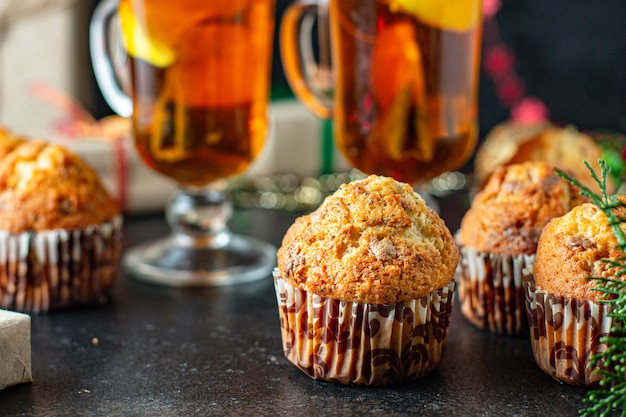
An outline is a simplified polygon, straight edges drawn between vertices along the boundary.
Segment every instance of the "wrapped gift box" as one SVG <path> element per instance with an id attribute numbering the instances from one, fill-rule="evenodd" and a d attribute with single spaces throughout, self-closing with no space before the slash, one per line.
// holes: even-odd
<path id="1" fill-rule="evenodd" d="M 323 122 L 296 100 L 282 100 L 272 102 L 270 108 L 270 127 L 267 141 L 261 154 L 248 171 L 248 175 L 262 175 L 293 174 L 301 178 L 319 175 L 323 168 L 325 158 L 329 158 L 328 152 L 332 161 L 331 171 L 344 171 L 349 169 L 349 165 L 334 146 L 328 147 L 328 140 L 324 140 L 324 135 L 329 133 L 324 131 Z"/>
<path id="2" fill-rule="evenodd" d="M 29 315 L 4 310 L 0 310 L 0 389 L 19 384 L 32 382 L 31 356 L 30 319 Z"/>

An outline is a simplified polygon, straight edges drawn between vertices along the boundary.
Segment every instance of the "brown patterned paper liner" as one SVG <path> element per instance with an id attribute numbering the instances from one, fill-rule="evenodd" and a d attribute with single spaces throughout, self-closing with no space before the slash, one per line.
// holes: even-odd
<path id="1" fill-rule="evenodd" d="M 332 300 L 295 288 L 282 279 L 275 269 L 274 278 L 279 310 L 283 347 L 286 358 L 313 379 L 322 380 L 343 384 L 366 385 L 388 385 L 417 379 L 431 372 L 440 363 L 447 338 L 456 282 L 452 281 L 445 287 L 419 299 L 391 304 L 370 304 Z"/>
<path id="2" fill-rule="evenodd" d="M 523 269 L 534 264 L 535 254 L 510 255 L 479 252 L 471 248 L 459 245 L 461 252 L 461 259 L 457 268 L 456 274 L 459 287 L 458 291 L 462 314 L 466 319 L 479 328 L 506 335 L 528 335 L 528 326 L 524 290 L 522 285 Z"/>
<path id="3" fill-rule="evenodd" d="M 534 285 L 534 278 L 531 270 L 527 270 L 523 280 L 526 294 L 526 304 L 530 326 L 530 336 L 534 358 L 540 368 L 555 379 L 570 384 L 585 387 L 596 387 L 601 378 L 595 371 L 602 368 L 601 362 L 592 367 L 590 362 L 592 355 L 606 350 L 607 346 L 599 340 L 609 335 L 612 324 L 612 318 L 608 317 L 609 305 L 595 302 L 553 295 Z"/>
<path id="4" fill-rule="evenodd" d="M 69 230 L 60 229 L 16 234 L 0 231 L 0 308 L 34 314 L 43 313 L 52 310 L 88 304 L 105 300 L 116 280 L 121 252 L 121 241 L 122 219 L 120 215 L 111 221 L 81 229 Z"/>

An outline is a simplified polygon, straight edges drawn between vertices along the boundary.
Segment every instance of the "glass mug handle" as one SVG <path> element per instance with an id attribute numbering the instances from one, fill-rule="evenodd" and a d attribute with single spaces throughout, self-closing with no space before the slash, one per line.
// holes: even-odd
<path id="1" fill-rule="evenodd" d="M 117 10 L 118 0 L 102 0 L 97 6 L 90 22 L 89 33 L 90 54 L 96 80 L 105 100 L 114 112 L 123 117 L 131 117 L 133 110 L 132 100 L 125 91 L 129 91 L 128 73 L 123 65 L 128 55 L 122 46 L 120 38 L 119 21 Z"/>
<path id="2" fill-rule="evenodd" d="M 333 83 L 330 65 L 328 17 L 328 0 L 299 0 L 288 7 L 281 20 L 280 43 L 281 57 L 285 74 L 289 84 L 296 97 L 315 114 L 322 118 L 331 118 L 333 111 L 332 97 Z M 318 22 L 318 37 L 320 54 L 320 63 L 315 62 L 312 39 L 312 31 L 315 18 Z"/>

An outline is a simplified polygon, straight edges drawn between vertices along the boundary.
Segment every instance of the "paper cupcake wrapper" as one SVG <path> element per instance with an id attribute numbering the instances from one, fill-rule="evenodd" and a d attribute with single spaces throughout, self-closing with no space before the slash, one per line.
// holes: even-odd
<path id="1" fill-rule="evenodd" d="M 524 290 L 522 285 L 523 269 L 534 264 L 535 255 L 510 255 L 479 252 L 471 248 L 459 245 L 461 252 L 461 259 L 457 268 L 456 275 L 459 286 L 458 292 L 463 316 L 474 325 L 482 329 L 486 329 L 492 332 L 509 335 L 528 335 L 528 326 Z"/>
<path id="2" fill-rule="evenodd" d="M 596 387 L 601 377 L 595 372 L 603 367 L 601 362 L 591 367 L 591 355 L 605 351 L 608 347 L 599 340 L 609 335 L 614 321 L 608 315 L 610 307 L 606 304 L 553 295 L 535 286 L 533 274 L 529 269 L 524 278 L 528 316 L 530 327 L 530 336 L 534 358 L 540 368 L 555 379 L 569 384 L 586 387 Z"/>
<path id="3" fill-rule="evenodd" d="M 368 385 L 387 385 L 414 380 L 431 372 L 440 363 L 447 338 L 456 283 L 452 281 L 445 287 L 419 299 L 391 304 L 370 304 L 332 300 L 295 288 L 289 284 L 274 270 L 274 278 L 278 304 L 284 353 L 287 359 L 312 378 L 343 384 Z"/>
<path id="4" fill-rule="evenodd" d="M 0 308 L 36 314 L 58 309 L 88 304 L 105 300 L 117 277 L 121 249 L 122 217 L 118 216 L 111 221 L 81 229 L 69 230 L 60 229 L 13 234 L 0 230 Z"/>

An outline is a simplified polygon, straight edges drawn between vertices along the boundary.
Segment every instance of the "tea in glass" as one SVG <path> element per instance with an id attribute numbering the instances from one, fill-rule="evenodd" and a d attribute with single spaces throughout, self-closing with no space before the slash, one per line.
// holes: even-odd
<path id="1" fill-rule="evenodd" d="M 324 7 L 321 1 L 300 0 L 289 8 L 282 22 L 281 51 L 287 78 L 297 96 L 318 115 L 333 118 L 337 146 L 354 166 L 368 174 L 386 175 L 408 183 L 421 183 L 447 171 L 458 168 L 468 159 L 475 147 L 477 139 L 477 97 L 481 34 L 481 0 L 329 0 L 330 45 L 333 81 L 333 100 L 330 106 L 320 99 L 325 92 L 316 90 L 315 82 L 307 78 L 311 64 L 300 46 L 305 43 L 304 17 Z"/>
<path id="2" fill-rule="evenodd" d="M 245 170 L 260 152 L 266 136 L 274 20 L 274 0 L 100 0 L 94 11 L 90 26 L 90 48 L 96 79 L 107 102 L 118 114 L 132 118 L 134 140 L 142 161 L 158 172 L 169 177 L 179 186 L 165 208 L 166 218 L 171 229 L 170 236 L 142 243 L 125 251 L 124 266 L 131 276 L 147 282 L 170 286 L 206 286 L 240 284 L 270 277 L 275 262 L 276 248 L 272 245 L 249 236 L 232 233 L 228 226 L 233 210 L 224 179 Z"/>
<path id="3" fill-rule="evenodd" d="M 185 185 L 202 185 L 246 170 L 262 148 L 267 131 L 267 104 L 269 93 L 269 70 L 271 63 L 274 0 L 232 0 L 225 2 L 198 0 L 121 0 L 118 8 L 123 36 L 130 55 L 132 86 L 134 138 L 139 154 L 149 166 Z"/>

